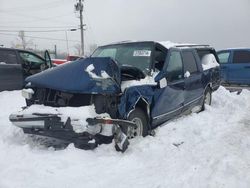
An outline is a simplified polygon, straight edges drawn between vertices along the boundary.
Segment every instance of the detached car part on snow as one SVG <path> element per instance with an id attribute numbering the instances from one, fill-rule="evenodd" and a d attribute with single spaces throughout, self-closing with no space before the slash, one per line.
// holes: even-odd
<path id="1" fill-rule="evenodd" d="M 26 98 L 27 106 L 23 110 L 10 116 L 10 121 L 15 125 L 22 128 L 25 133 L 44 136 L 61 140 L 68 143 L 74 143 L 77 147 L 85 149 L 92 149 L 103 143 L 110 143 L 114 138 L 117 151 L 125 151 L 129 144 L 128 140 L 137 136 L 145 136 L 151 133 L 155 127 L 179 115 L 204 110 L 204 104 L 211 104 L 211 93 L 220 86 L 220 79 L 218 61 L 214 48 L 202 45 L 173 45 L 168 42 L 159 43 L 155 42 L 125 42 L 99 47 L 90 58 L 62 65 L 27 78 L 27 85 L 22 94 Z"/>

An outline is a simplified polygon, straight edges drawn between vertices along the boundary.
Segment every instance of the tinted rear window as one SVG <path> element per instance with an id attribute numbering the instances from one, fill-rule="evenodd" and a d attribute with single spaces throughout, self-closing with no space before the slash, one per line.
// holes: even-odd
<path id="1" fill-rule="evenodd" d="M 250 51 L 244 50 L 240 50 L 242 51 L 236 51 L 234 52 L 233 63 L 250 63 Z"/>
<path id="2" fill-rule="evenodd" d="M 13 64 L 17 64 L 17 59 L 15 51 L 9 50 L 0 50 L 0 63 Z"/>

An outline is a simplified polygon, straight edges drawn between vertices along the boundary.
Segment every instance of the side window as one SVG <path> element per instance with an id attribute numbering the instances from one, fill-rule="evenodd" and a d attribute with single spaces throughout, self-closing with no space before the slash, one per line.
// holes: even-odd
<path id="1" fill-rule="evenodd" d="M 230 54 L 230 52 L 221 52 L 223 53 L 218 53 L 219 62 L 223 64 L 226 63 L 228 63 Z"/>
<path id="2" fill-rule="evenodd" d="M 15 51 L 9 50 L 0 50 L 0 64 L 17 64 L 17 57 Z"/>
<path id="3" fill-rule="evenodd" d="M 156 47 L 154 60 L 155 66 L 155 70 L 157 71 L 161 71 L 163 68 L 164 64 L 167 54 L 167 53 L 162 50 L 161 50 L 157 48 Z"/>
<path id="4" fill-rule="evenodd" d="M 27 52 L 19 52 L 21 58 L 24 63 L 28 62 L 29 63 L 31 62 L 35 64 L 36 65 L 40 65 L 44 63 L 45 63 L 43 59 L 39 58 L 39 57 Z"/>
<path id="5" fill-rule="evenodd" d="M 194 56 L 192 52 L 190 51 L 185 51 L 182 53 L 183 57 L 184 71 L 184 72 L 189 71 L 190 73 L 190 74 L 198 72 L 196 61 Z"/>
<path id="6" fill-rule="evenodd" d="M 238 63 L 236 64 L 241 63 L 250 63 L 250 51 L 242 50 L 240 51 L 236 51 L 234 52 L 233 63 Z"/>
<path id="7" fill-rule="evenodd" d="M 168 78 L 168 82 L 169 80 L 170 82 L 179 80 L 183 78 L 183 65 L 181 56 L 180 52 L 174 51 L 175 52 L 171 52 L 169 61 L 167 69 Z"/>

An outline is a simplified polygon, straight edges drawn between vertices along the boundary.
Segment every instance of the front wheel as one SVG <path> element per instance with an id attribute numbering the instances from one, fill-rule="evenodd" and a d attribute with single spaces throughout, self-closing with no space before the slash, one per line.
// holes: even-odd
<path id="1" fill-rule="evenodd" d="M 146 136 L 148 133 L 148 119 L 144 111 L 139 108 L 136 108 L 129 114 L 128 119 L 129 120 L 133 122 L 137 125 L 137 128 L 134 128 L 130 126 L 124 128 L 123 132 L 127 135 L 128 139 L 131 139 L 138 136 Z"/>
<path id="2" fill-rule="evenodd" d="M 209 87 L 205 90 L 203 98 L 202 110 L 200 111 L 204 111 L 205 109 L 205 105 L 211 105 L 212 97 L 212 91 Z"/>

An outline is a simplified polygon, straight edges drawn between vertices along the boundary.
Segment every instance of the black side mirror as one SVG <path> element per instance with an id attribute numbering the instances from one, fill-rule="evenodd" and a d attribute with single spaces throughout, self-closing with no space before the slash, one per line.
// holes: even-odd
<path id="1" fill-rule="evenodd" d="M 52 63 L 49 52 L 48 51 L 47 49 L 44 54 L 44 58 L 47 66 L 50 68 L 52 67 Z"/>

